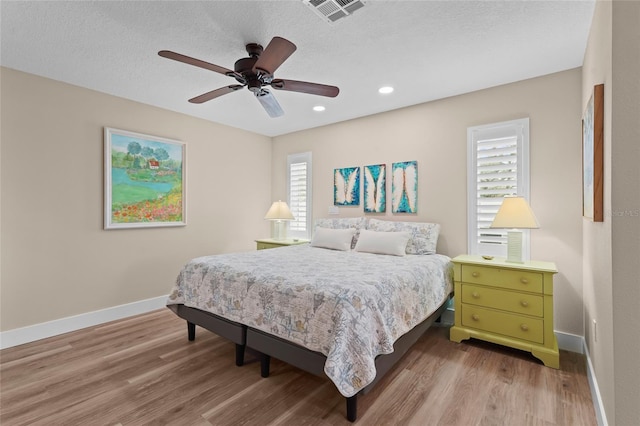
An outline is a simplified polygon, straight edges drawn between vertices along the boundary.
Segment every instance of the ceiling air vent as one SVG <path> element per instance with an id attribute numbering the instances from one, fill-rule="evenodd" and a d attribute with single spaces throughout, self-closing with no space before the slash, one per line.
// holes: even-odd
<path id="1" fill-rule="evenodd" d="M 303 0 L 303 2 L 313 9 L 317 14 L 330 23 L 332 23 L 351 14 L 364 6 L 363 0 Z"/>

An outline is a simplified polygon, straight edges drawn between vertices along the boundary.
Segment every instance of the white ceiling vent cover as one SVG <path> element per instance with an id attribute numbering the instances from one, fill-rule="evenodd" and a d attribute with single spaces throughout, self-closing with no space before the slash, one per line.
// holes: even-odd
<path id="1" fill-rule="evenodd" d="M 332 23 L 351 14 L 364 6 L 364 2 L 361 0 L 303 0 L 303 2 L 313 9 L 314 12 L 330 23 Z"/>

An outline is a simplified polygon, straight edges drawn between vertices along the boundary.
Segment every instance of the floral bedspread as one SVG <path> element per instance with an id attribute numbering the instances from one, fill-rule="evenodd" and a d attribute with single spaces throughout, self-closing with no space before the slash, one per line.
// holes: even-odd
<path id="1" fill-rule="evenodd" d="M 210 312 L 234 321 L 269 333 L 325 355 L 327 360 L 323 369 L 344 397 L 352 396 L 374 380 L 376 374 L 374 360 L 377 355 L 391 353 L 396 340 L 426 318 L 442 304 L 452 290 L 452 276 L 449 257 L 442 255 L 409 255 L 401 257 L 355 252 L 345 252 L 298 245 L 281 248 L 194 258 L 183 267 L 166 304 L 182 304 Z"/>

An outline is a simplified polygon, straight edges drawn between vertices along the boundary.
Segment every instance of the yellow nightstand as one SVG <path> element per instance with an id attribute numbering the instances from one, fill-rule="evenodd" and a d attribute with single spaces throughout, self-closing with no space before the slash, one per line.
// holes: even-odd
<path id="1" fill-rule="evenodd" d="M 480 256 L 462 255 L 453 259 L 454 269 L 455 301 L 455 324 L 450 330 L 450 340 L 460 342 L 465 339 L 475 338 L 511 347 L 530 352 L 548 367 L 559 368 L 559 350 L 553 328 L 553 275 L 558 272 L 553 262 L 527 261 L 521 264 L 506 262 L 504 258 L 485 260 Z"/>
<path id="2" fill-rule="evenodd" d="M 277 240 L 269 238 L 270 239 L 261 239 L 255 240 L 257 244 L 257 250 L 276 248 L 286 246 L 302 244 L 310 242 L 309 240 L 303 239 L 291 239 Z"/>

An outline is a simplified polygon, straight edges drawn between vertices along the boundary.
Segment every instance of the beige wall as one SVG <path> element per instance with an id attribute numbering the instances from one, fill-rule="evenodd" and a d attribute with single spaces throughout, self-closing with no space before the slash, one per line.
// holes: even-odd
<path id="1" fill-rule="evenodd" d="M 640 352 L 640 331 L 636 324 L 640 310 L 640 279 L 638 275 L 638 262 L 640 258 L 640 70 L 640 2 L 618 2 L 614 3 L 612 18 L 613 38 L 612 66 L 613 76 L 612 131 L 612 178 L 612 269 L 614 318 L 615 412 L 616 424 L 640 424 L 640 405 L 637 400 L 640 393 L 640 367 L 638 359 Z"/>
<path id="2" fill-rule="evenodd" d="M 640 121 L 640 28 L 640 3 L 623 1 L 598 1 L 596 7 L 583 67 L 583 108 L 590 96 L 594 84 L 605 83 L 604 148 L 604 207 L 605 215 L 603 223 L 583 222 L 584 249 L 585 339 L 602 397 L 606 417 L 609 424 L 630 425 L 640 423 L 640 405 L 637 398 L 640 393 L 640 370 L 637 365 L 640 351 L 640 334 L 636 325 L 640 304 L 640 284 L 638 280 L 637 267 L 640 256 L 640 157 L 640 131 L 638 125 Z M 597 321 L 597 340 L 593 328 L 593 319 Z"/>
<path id="3" fill-rule="evenodd" d="M 199 119 L 8 69 L 2 67 L 1 118 L 1 227 L 1 330 L 8 330 L 168 294 L 181 265 L 191 257 L 222 252 L 255 249 L 253 239 L 268 235 L 269 229 L 262 217 L 271 203 L 270 166 L 271 138 L 215 124 Z M 103 231 L 103 126 L 181 140 L 187 144 L 187 227 Z"/>
<path id="4" fill-rule="evenodd" d="M 613 379 L 614 372 L 613 357 L 613 329 L 611 220 L 611 216 L 605 213 L 611 212 L 611 107 L 612 103 L 611 42 L 611 20 L 612 2 L 597 2 L 583 66 L 582 91 L 582 110 L 584 110 L 593 90 L 594 85 L 603 83 L 605 87 L 604 111 L 604 222 L 598 223 L 583 219 L 583 260 L 585 320 L 585 339 L 598 381 L 598 385 L 602 395 L 605 411 L 609 416 L 609 421 L 613 424 Z M 595 339 L 593 320 L 597 320 L 597 343 Z"/>
<path id="5" fill-rule="evenodd" d="M 542 229 L 532 231 L 531 257 L 535 259 L 555 261 L 560 272 L 556 280 L 556 330 L 583 336 L 582 299 L 581 139 L 581 70 L 575 69 L 564 72 L 336 124 L 274 138 L 272 157 L 272 192 L 275 198 L 286 198 L 286 156 L 291 153 L 309 151 L 313 152 L 313 214 L 315 218 L 326 217 L 333 202 L 333 168 L 383 163 L 417 160 L 419 173 L 418 215 L 398 216 L 395 219 L 438 222 L 442 227 L 437 251 L 453 256 L 467 252 L 466 211 L 467 127 L 525 117 L 530 117 L 531 179 L 531 203 Z M 351 208 L 340 207 L 340 217 L 363 215 L 362 206 Z"/>

